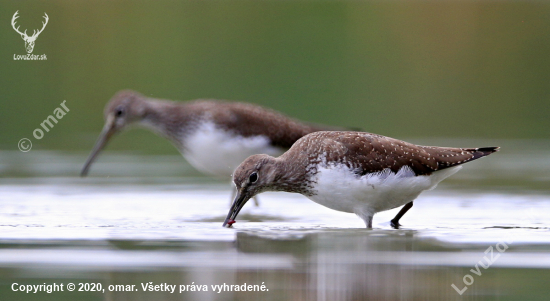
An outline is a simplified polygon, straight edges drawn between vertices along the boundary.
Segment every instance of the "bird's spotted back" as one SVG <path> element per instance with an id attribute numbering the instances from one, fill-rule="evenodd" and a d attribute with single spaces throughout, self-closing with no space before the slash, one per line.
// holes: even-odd
<path id="1" fill-rule="evenodd" d="M 493 147 L 483 148 L 457 148 L 420 146 L 392 138 L 374 134 L 361 132 L 348 132 L 335 131 L 331 132 L 318 132 L 307 135 L 301 139 L 283 156 L 294 157 L 304 157 L 303 159 L 310 163 L 309 169 L 313 169 L 318 164 L 343 164 L 355 171 L 359 176 L 388 169 L 397 173 L 402 167 L 407 166 L 417 175 L 428 175 L 435 171 L 465 163 L 490 154 L 499 149 Z"/>

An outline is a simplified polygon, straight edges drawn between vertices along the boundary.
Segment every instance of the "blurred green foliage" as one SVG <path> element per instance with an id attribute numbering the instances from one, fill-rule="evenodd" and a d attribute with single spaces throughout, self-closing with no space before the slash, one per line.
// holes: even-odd
<path id="1" fill-rule="evenodd" d="M 548 138 L 550 104 L 550 3 L 525 1 L 216 1 L 13 1 L 1 0 L 0 83 L 2 90 L 0 113 L 0 149 L 16 150 L 19 139 L 26 137 L 33 141 L 33 149 L 90 150 L 103 124 L 103 106 L 117 90 L 131 88 L 150 96 L 178 100 L 216 98 L 253 102 L 279 110 L 293 117 L 314 122 L 359 127 L 363 130 L 399 138 L 418 137 Z M 144 131 L 130 131 L 113 140 L 109 148 L 160 153 L 176 152 L 168 142 Z M 13 54 L 25 54 L 23 39 L 10 27 L 10 19 L 18 9 L 20 17 L 17 21 L 22 30 L 40 28 L 44 11 L 51 17 L 47 26 L 37 40 L 33 54 L 47 54 L 47 61 L 13 61 Z M 65 99 L 70 111 L 41 141 L 32 138 L 32 132 Z"/>

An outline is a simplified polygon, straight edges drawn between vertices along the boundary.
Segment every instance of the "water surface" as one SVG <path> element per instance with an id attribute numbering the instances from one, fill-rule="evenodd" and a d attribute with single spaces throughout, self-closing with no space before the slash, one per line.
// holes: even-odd
<path id="1" fill-rule="evenodd" d="M 255 300 L 259 298 L 270 300 L 354 300 L 360 298 L 414 300 L 467 299 L 544 300 L 549 292 L 547 284 L 550 267 L 550 194 L 546 184 L 550 178 L 550 153 L 544 142 L 498 141 L 504 151 L 467 165 L 459 173 L 443 182 L 434 190 L 423 193 L 402 221 L 403 230 L 390 229 L 389 222 L 397 210 L 379 213 L 374 217 L 374 230 L 365 229 L 362 221 L 353 214 L 337 212 L 318 205 L 297 194 L 267 193 L 261 195 L 259 208 L 250 203 L 245 206 L 232 230 L 220 227 L 228 211 L 231 192 L 229 180 L 215 180 L 200 176 L 178 156 L 148 156 L 136 154 L 106 152 L 94 166 L 89 178 L 76 177 L 86 153 L 34 152 L 2 152 L 0 169 L 3 176 L 0 191 L 0 290 L 5 299 L 35 300 L 123 300 L 153 298 L 161 300 Z M 83 282 L 101 283 L 104 292 L 21 293 L 12 291 L 11 284 L 78 283 Z M 109 285 L 133 285 L 139 291 L 149 282 L 177 285 L 176 292 L 111 292 Z M 213 291 L 212 285 L 264 285 L 270 291 Z M 478 141 L 415 141 L 442 145 L 479 145 Z M 208 292 L 187 291 L 194 285 L 208 285 Z M 461 297 L 453 288 L 452 283 L 460 290 L 467 288 Z M 522 149 L 525 144 L 530 145 L 528 157 Z"/>

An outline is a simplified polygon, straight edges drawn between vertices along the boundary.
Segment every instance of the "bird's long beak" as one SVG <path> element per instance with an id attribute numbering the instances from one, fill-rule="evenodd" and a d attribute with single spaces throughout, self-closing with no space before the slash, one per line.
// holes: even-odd
<path id="1" fill-rule="evenodd" d="M 232 206 L 231 207 L 227 217 L 223 224 L 223 227 L 227 227 L 227 228 L 231 227 L 232 224 L 235 223 L 235 219 L 239 213 L 242 208 L 250 198 L 249 194 L 245 192 L 244 193 L 244 189 L 239 189 L 236 196 Z"/>
<path id="2" fill-rule="evenodd" d="M 99 153 L 104 147 L 107 143 L 113 134 L 116 132 L 114 124 L 114 118 L 111 116 L 109 116 L 102 131 L 83 168 L 80 175 L 83 177 L 87 176 L 90 167 Z"/>

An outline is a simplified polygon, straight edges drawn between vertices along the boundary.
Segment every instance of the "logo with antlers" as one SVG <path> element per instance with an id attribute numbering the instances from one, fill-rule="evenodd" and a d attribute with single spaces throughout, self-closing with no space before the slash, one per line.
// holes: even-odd
<path id="1" fill-rule="evenodd" d="M 21 35 L 22 38 L 25 42 L 25 46 L 27 53 L 31 54 L 33 50 L 35 45 L 35 42 L 38 36 L 45 28 L 48 22 L 49 18 L 47 14 L 45 12 L 45 22 L 41 22 L 43 23 L 43 25 L 42 29 L 38 30 L 33 30 L 33 34 L 29 37 L 26 32 L 27 30 L 23 32 L 19 31 L 19 25 L 16 29 L 16 19 L 19 18 L 18 14 L 18 10 L 13 16 L 11 23 L 14 30 Z"/>

